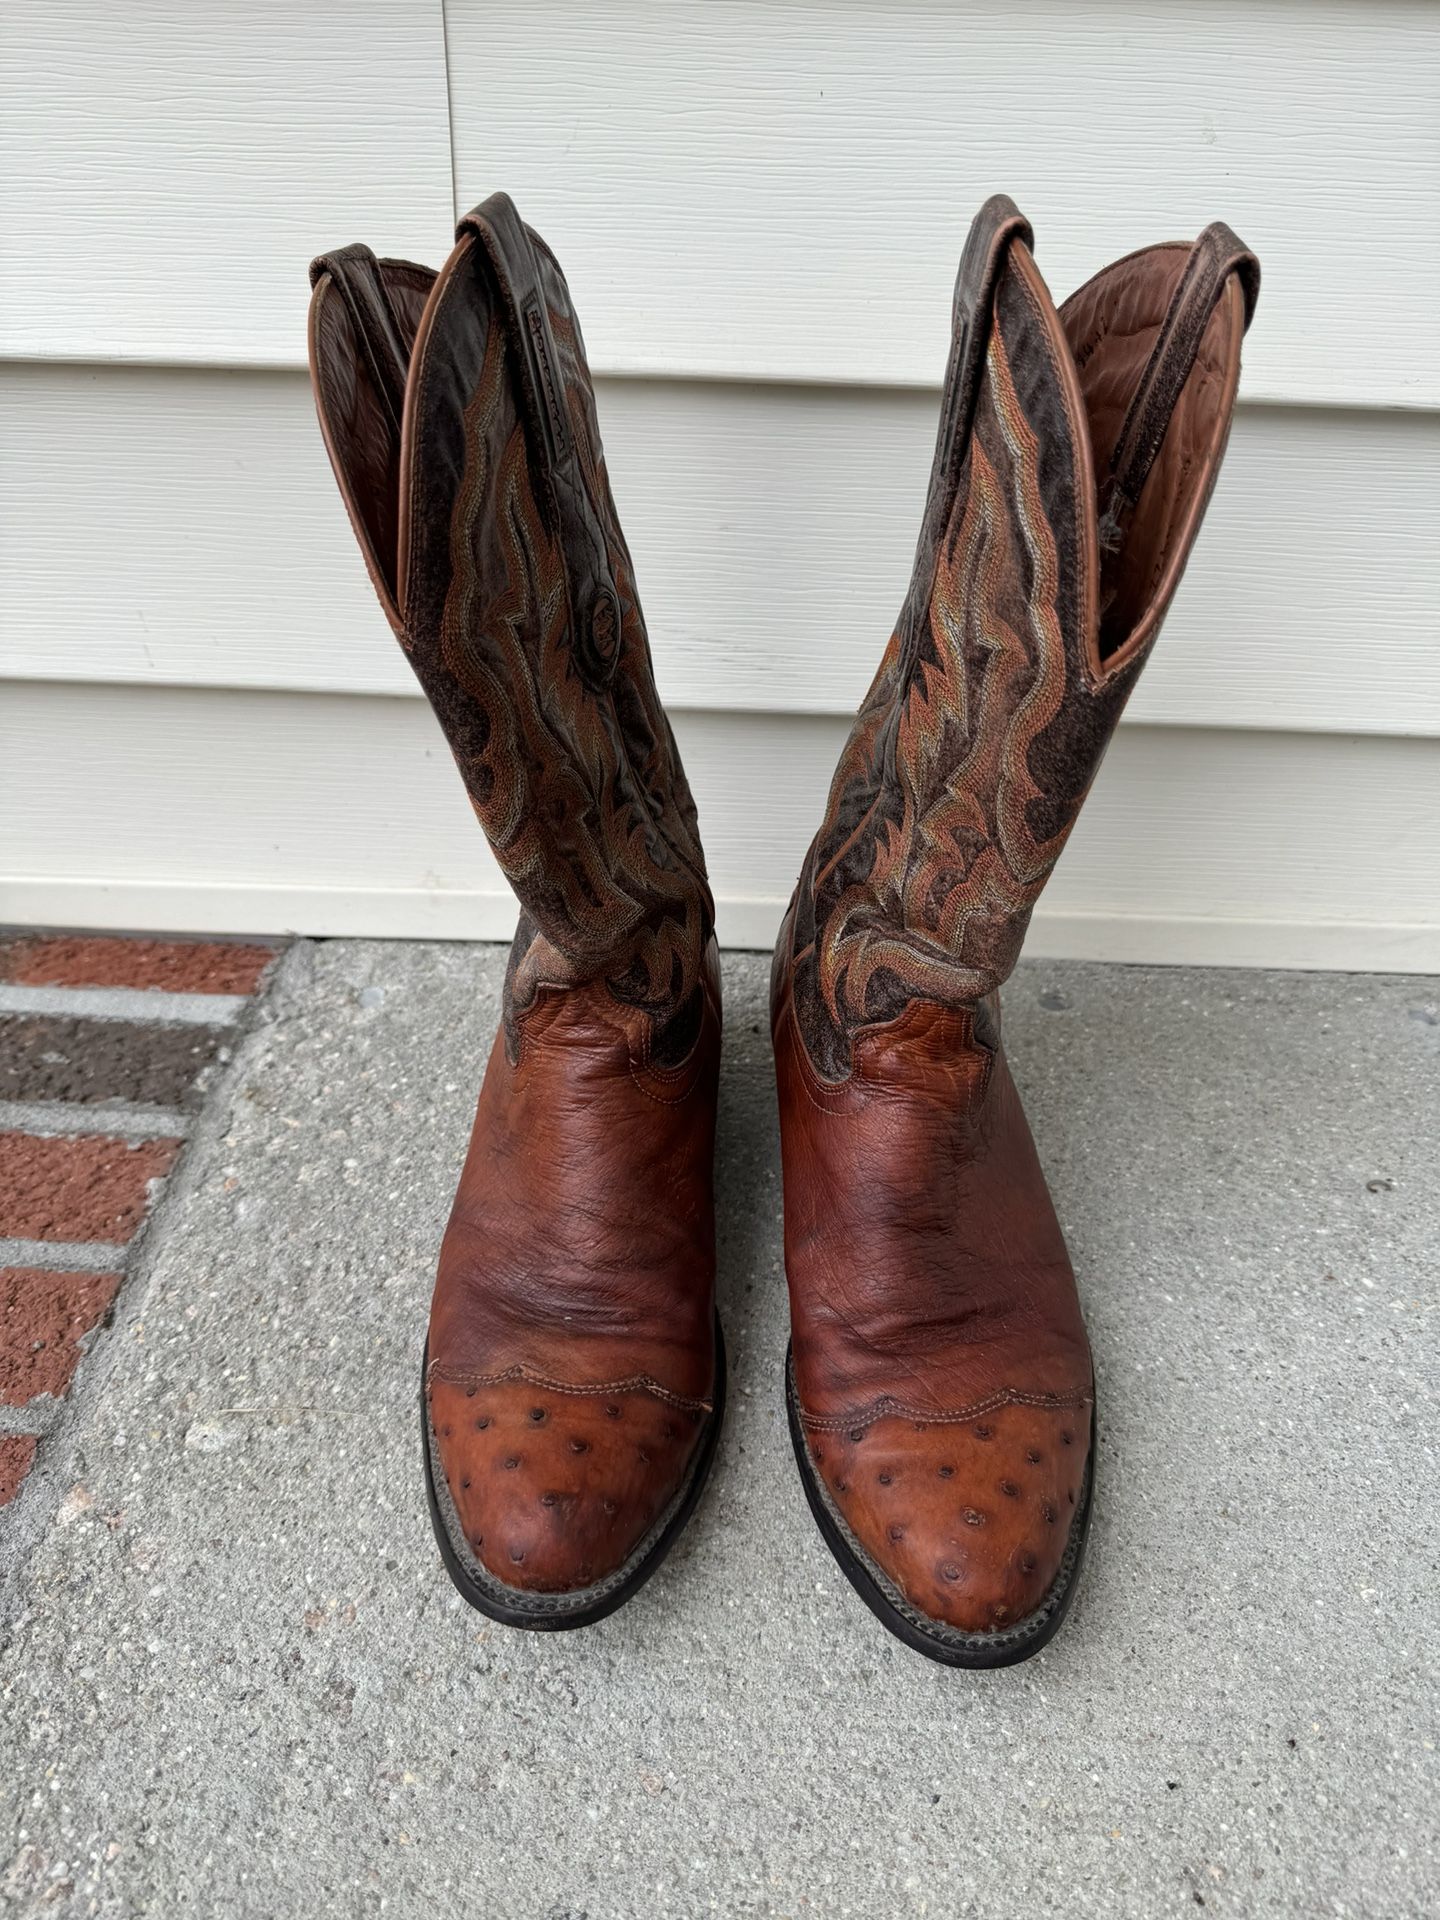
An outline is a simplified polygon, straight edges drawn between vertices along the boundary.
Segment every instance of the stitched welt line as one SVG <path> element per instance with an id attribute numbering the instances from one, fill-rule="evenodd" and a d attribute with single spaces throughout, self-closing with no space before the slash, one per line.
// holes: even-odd
<path id="1" fill-rule="evenodd" d="M 713 1404 L 710 1400 L 675 1394 L 647 1375 L 636 1375 L 615 1381 L 581 1384 L 559 1382 L 523 1364 L 517 1364 L 501 1372 L 483 1373 L 448 1367 L 437 1361 L 431 1361 L 427 1375 L 427 1383 L 440 1383 L 466 1387 L 490 1387 L 523 1382 L 539 1389 L 576 1396 L 645 1393 L 683 1411 L 710 1412 Z"/>
<path id="2" fill-rule="evenodd" d="M 866 1408 L 835 1416 L 812 1415 L 800 1408 L 801 1423 L 810 1431 L 836 1431 L 867 1426 L 887 1417 L 901 1417 L 931 1425 L 960 1423 L 1010 1404 L 1057 1410 L 1087 1406 L 1093 1401 L 1091 1390 L 1078 1390 L 1065 1394 L 1036 1394 L 1005 1388 L 962 1408 L 937 1412 L 917 1407 L 888 1395 L 881 1395 Z"/>

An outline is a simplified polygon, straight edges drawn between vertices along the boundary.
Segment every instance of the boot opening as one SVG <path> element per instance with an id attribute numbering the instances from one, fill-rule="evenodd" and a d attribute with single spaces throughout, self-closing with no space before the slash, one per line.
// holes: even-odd
<path id="1" fill-rule="evenodd" d="M 1183 246 L 1160 246 L 1115 263 L 1072 296 L 1059 313 L 1076 365 L 1088 420 L 1097 492 L 1101 505 L 1098 599 L 1100 660 L 1110 661 L 1163 609 L 1184 565 L 1226 437 L 1245 322 L 1241 290 L 1233 279 L 1209 320 L 1192 368 L 1177 397 L 1164 438 L 1133 511 L 1122 518 L 1105 513 L 1115 449 L 1191 250 Z"/>
<path id="2" fill-rule="evenodd" d="M 378 260 L 357 247 L 316 262 L 310 318 L 310 357 L 318 411 L 344 500 L 370 572 L 393 623 L 397 624 L 400 416 L 404 382 L 420 318 L 435 276 L 429 269 L 398 261 Z M 357 299 L 347 299 L 338 278 L 342 272 L 357 279 L 359 294 L 376 303 L 385 338 L 369 338 Z"/>

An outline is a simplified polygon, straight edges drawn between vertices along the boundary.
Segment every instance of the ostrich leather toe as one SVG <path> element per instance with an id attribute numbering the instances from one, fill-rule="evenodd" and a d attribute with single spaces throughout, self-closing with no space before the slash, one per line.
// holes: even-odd
<path id="1" fill-rule="evenodd" d="M 702 1429 L 702 1408 L 672 1406 L 643 1390 L 617 1389 L 599 1393 L 567 1392 L 521 1380 L 483 1386 L 431 1385 L 431 1427 L 460 1532 L 469 1551 L 496 1582 L 528 1592 L 561 1593 L 589 1587 L 621 1568 L 664 1515 L 684 1486 Z"/>
<path id="2" fill-rule="evenodd" d="M 1059 1575 L 1082 1492 L 1089 1444 L 1089 1408 L 1033 1407 L 1011 1401 L 955 1423 L 921 1423 L 890 1415 L 866 1427 L 807 1433 L 808 1456 L 828 1498 L 863 1553 L 919 1614 L 946 1627 L 975 1634 L 1008 1628 L 1038 1610 Z"/>

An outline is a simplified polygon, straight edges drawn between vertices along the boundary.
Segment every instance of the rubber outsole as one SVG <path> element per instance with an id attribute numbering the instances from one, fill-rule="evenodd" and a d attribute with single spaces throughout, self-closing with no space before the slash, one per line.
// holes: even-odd
<path id="1" fill-rule="evenodd" d="M 1020 1663 L 1042 1649 L 1059 1629 L 1073 1600 L 1087 1539 L 1093 1499 L 1096 1425 L 1092 1410 L 1090 1447 L 1082 1492 L 1056 1579 L 1038 1608 L 1009 1628 L 992 1632 L 968 1632 L 928 1618 L 906 1600 L 900 1590 L 862 1548 L 829 1497 L 809 1458 L 794 1380 L 793 1352 L 786 1348 L 785 1393 L 792 1444 L 807 1501 L 826 1545 L 858 1595 L 888 1630 L 915 1651 L 939 1663 L 972 1670 L 992 1670 Z"/>

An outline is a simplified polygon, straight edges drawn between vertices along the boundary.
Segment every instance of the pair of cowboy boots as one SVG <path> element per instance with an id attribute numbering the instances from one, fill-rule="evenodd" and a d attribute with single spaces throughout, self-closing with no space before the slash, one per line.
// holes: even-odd
<path id="1" fill-rule="evenodd" d="M 998 993 L 1183 571 L 1224 453 L 1259 267 L 1226 227 L 1121 259 L 1057 309 L 1034 263 L 1029 225 L 999 196 L 977 216 L 960 267 L 938 444 L 912 579 L 902 613 L 846 746 L 777 942 L 772 991 L 793 1341 L 785 1385 L 798 1468 L 817 1523 L 851 1582 L 890 1629 L 933 1659 L 974 1668 L 1018 1661 L 1051 1637 L 1074 1591 L 1092 1502 L 1096 1401 L 1090 1353 L 1069 1258 L 1001 1043 Z M 608 483 L 580 329 L 557 260 L 502 194 L 473 211 L 439 274 L 349 246 L 312 267 L 311 366 L 324 436 L 372 581 L 444 730 L 480 823 L 521 904 L 497 1034 L 439 1264 L 422 1372 L 423 1443 L 432 1519 L 448 1571 L 470 1603 L 506 1624 L 553 1630 L 601 1619 L 648 1578 L 692 1512 L 717 1449 L 727 1373 L 715 1298 L 713 1156 L 721 1015 L 713 910 L 692 798 L 654 681 L 645 625 Z"/>

